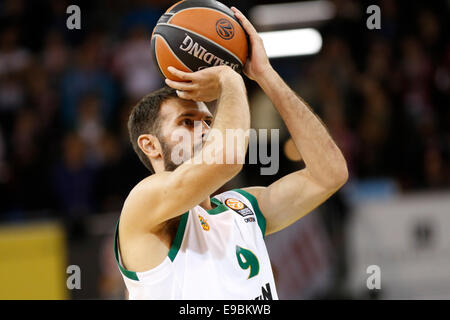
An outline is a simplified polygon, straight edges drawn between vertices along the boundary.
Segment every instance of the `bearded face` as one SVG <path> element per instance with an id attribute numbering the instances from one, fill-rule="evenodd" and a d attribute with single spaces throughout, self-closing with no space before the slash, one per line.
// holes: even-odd
<path id="1" fill-rule="evenodd" d="M 212 121 L 212 116 L 204 103 L 177 99 L 172 103 L 163 105 L 161 111 L 161 125 L 157 135 L 159 141 L 161 146 L 161 150 L 164 162 L 164 167 L 166 171 L 173 171 L 184 162 L 190 159 L 201 150 Z"/>

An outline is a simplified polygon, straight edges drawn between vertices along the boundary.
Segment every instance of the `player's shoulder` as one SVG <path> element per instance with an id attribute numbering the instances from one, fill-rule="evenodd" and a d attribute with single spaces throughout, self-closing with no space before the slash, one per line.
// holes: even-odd
<path id="1" fill-rule="evenodd" d="M 126 225 L 129 222 L 138 222 L 142 216 L 141 212 L 147 212 L 150 204 L 153 209 L 156 210 L 162 198 L 161 194 L 163 187 L 162 185 L 167 178 L 169 172 L 159 172 L 151 175 L 143 179 L 133 187 L 124 201 L 120 216 L 121 224 L 122 226 L 124 221 Z"/>
<path id="2" fill-rule="evenodd" d="M 266 187 L 254 186 L 250 187 L 237 188 L 229 190 L 217 195 L 220 199 L 221 199 L 228 196 L 234 195 L 248 200 L 252 202 L 258 202 L 258 198 L 262 191 L 263 191 L 267 188 Z"/>
<path id="3" fill-rule="evenodd" d="M 146 177 L 140 181 L 132 188 L 124 202 L 124 209 L 128 205 L 133 203 L 142 199 L 144 193 L 147 196 L 153 192 L 157 192 L 162 189 L 162 185 L 167 179 L 170 172 L 164 171 L 165 172 L 155 173 Z M 144 197 L 147 198 L 149 197 Z"/>
<path id="4" fill-rule="evenodd" d="M 249 194 L 257 199 L 259 195 L 260 195 L 262 191 L 263 191 L 268 187 L 258 186 L 254 186 L 250 187 L 246 187 L 238 189 L 234 189 L 237 190 L 243 191 L 244 194 Z"/>

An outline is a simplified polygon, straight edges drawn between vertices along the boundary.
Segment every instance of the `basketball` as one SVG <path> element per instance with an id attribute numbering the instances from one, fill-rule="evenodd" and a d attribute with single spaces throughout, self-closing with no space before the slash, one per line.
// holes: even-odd
<path id="1" fill-rule="evenodd" d="M 211 0 L 185 0 L 176 3 L 167 10 L 160 18 L 152 33 L 151 45 L 154 61 L 163 77 L 176 81 L 182 81 L 167 70 L 170 65 L 184 72 L 193 72 L 213 66 L 227 65 L 240 73 L 247 59 L 248 47 L 247 36 L 243 28 L 235 17 L 233 11 L 225 5 L 217 1 Z"/>

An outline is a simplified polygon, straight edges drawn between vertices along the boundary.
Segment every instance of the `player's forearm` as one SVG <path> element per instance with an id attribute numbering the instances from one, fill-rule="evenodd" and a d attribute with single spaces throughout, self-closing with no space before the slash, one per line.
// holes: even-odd
<path id="1" fill-rule="evenodd" d="M 256 80 L 270 99 L 280 114 L 286 125 L 298 150 L 302 156 L 310 175 L 319 183 L 324 186 L 332 188 L 341 186 L 347 179 L 348 174 L 347 169 L 346 162 L 341 152 L 323 124 L 304 101 L 297 96 L 273 69 Z"/>
<path id="2" fill-rule="evenodd" d="M 213 128 L 223 131 L 225 133 L 225 129 L 239 129 L 248 130 L 250 125 L 250 115 L 248 102 L 245 85 L 241 76 L 231 70 L 222 76 L 220 81 L 222 89 L 218 101 L 216 114 L 214 119 Z"/>
<path id="3" fill-rule="evenodd" d="M 209 133 L 207 141 L 203 148 L 203 154 L 208 156 L 208 163 L 221 163 L 223 168 L 218 169 L 231 170 L 232 174 L 235 169 L 239 171 L 242 167 L 247 149 L 248 143 L 248 130 L 250 127 L 250 114 L 245 86 L 241 76 L 230 69 L 224 72 L 220 76 L 220 83 L 221 89 L 217 104 L 217 108 L 213 124 Z M 231 135 L 238 136 L 236 143 L 232 144 L 230 138 L 234 140 Z"/>
<path id="4" fill-rule="evenodd" d="M 221 91 L 217 105 L 217 109 L 212 127 L 217 132 L 211 133 L 215 135 L 214 139 L 211 139 L 211 144 L 215 144 L 214 148 L 222 147 L 223 158 L 222 159 L 224 163 L 232 163 L 237 164 L 238 160 L 245 158 L 245 154 L 248 146 L 248 135 L 246 135 L 250 126 L 250 115 L 248 102 L 245 85 L 241 76 L 230 70 L 230 72 L 224 74 L 221 78 Z M 236 143 L 232 149 L 227 138 L 227 131 L 240 137 L 242 144 Z M 219 135 L 221 139 L 216 139 Z M 205 148 L 209 147 L 206 143 Z"/>

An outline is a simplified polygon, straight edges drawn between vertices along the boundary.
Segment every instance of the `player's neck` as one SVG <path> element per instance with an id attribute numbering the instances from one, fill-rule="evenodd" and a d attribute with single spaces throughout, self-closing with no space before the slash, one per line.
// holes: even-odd
<path id="1" fill-rule="evenodd" d="M 210 198 L 209 196 L 199 204 L 202 208 L 206 210 L 210 210 L 214 208 L 215 206 L 212 202 L 211 204 Z"/>

